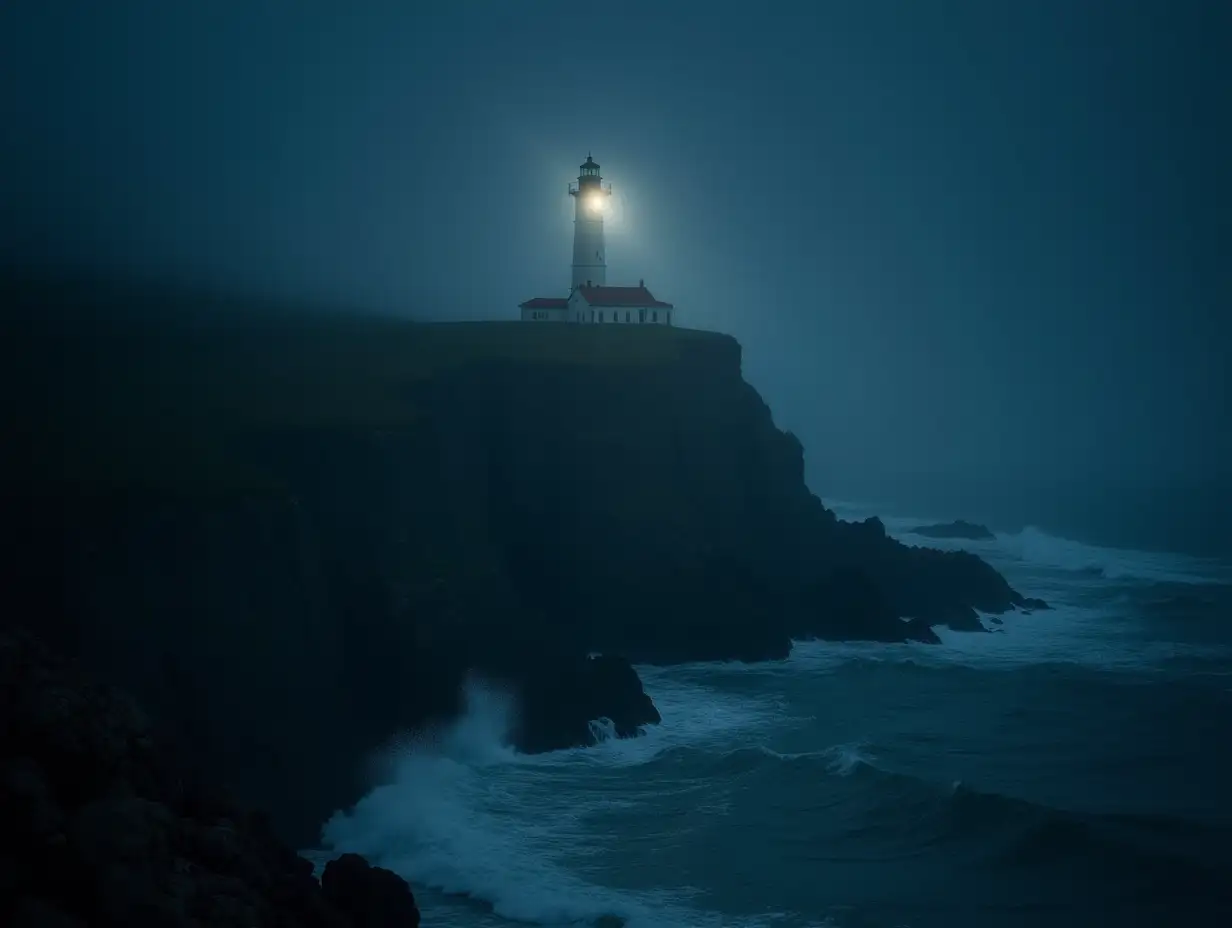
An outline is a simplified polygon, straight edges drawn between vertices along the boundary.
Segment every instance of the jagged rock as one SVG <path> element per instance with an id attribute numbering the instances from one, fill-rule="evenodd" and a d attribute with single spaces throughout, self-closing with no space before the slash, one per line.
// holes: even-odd
<path id="1" fill-rule="evenodd" d="M 996 537 L 994 533 L 983 525 L 968 522 L 960 519 L 952 522 L 917 526 L 911 529 L 911 533 L 925 537 L 944 539 L 984 540 L 992 540 Z"/>
<path id="2" fill-rule="evenodd" d="M 909 618 L 904 620 L 907 630 L 906 636 L 907 640 L 930 644 L 936 644 L 942 641 L 933 629 L 932 625 L 923 619 Z"/>
<path id="3" fill-rule="evenodd" d="M 865 570 L 858 568 L 845 568 L 833 572 L 827 577 L 806 588 L 803 599 L 808 615 L 795 632 L 796 637 L 814 637 L 835 640 L 903 641 L 909 631 L 887 599 L 881 587 Z"/>
<path id="4" fill-rule="evenodd" d="M 964 606 L 955 606 L 949 608 L 944 614 L 944 623 L 950 630 L 968 632 L 987 632 L 988 628 L 983 623 L 975 609 Z"/>
<path id="5" fill-rule="evenodd" d="M 523 720 L 515 739 L 516 746 L 529 753 L 593 744 L 595 739 L 590 723 L 602 719 L 610 721 L 617 737 L 637 736 L 644 725 L 659 724 L 661 717 L 632 666 L 622 657 L 598 655 L 575 661 L 557 663 L 524 679 L 519 688 Z"/>
<path id="6" fill-rule="evenodd" d="M 24 632 L 0 631 L 0 792 L 0 846 L 8 856 L 0 857 L 0 923 L 26 928 L 356 928 L 413 928 L 420 923 L 409 886 L 389 870 L 365 883 L 351 885 L 345 908 L 332 903 L 314 878 L 312 865 L 276 840 L 261 817 L 245 815 L 212 790 L 195 785 L 193 778 L 163 755 L 144 715 L 120 692 L 96 684 Z"/>
<path id="7" fill-rule="evenodd" d="M 417 928 L 420 922 L 420 914 L 406 882 L 387 869 L 370 866 L 364 858 L 355 854 L 344 854 L 327 864 L 322 875 L 321 884 L 324 895 L 339 911 L 348 915 L 354 928 Z"/>

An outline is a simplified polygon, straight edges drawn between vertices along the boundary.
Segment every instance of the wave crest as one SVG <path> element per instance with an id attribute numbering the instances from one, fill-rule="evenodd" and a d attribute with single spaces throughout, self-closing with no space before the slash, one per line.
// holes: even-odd
<path id="1" fill-rule="evenodd" d="M 991 544 L 1001 553 L 1031 566 L 1051 568 L 1117 581 L 1141 581 L 1153 583 L 1212 584 L 1227 582 L 1229 578 L 1226 566 L 1216 561 L 1162 552 L 1153 552 L 1097 546 L 1054 535 L 1033 526 L 1027 526 L 1017 533 L 999 534 Z"/>
<path id="2" fill-rule="evenodd" d="M 335 813 L 322 829 L 323 844 L 331 854 L 352 851 L 407 878 L 414 886 L 468 899 L 506 919 L 542 925 L 650 928 L 684 925 L 754 925 L 757 921 L 735 920 L 689 907 L 690 890 L 633 892 L 611 889 L 587 878 L 577 863 L 604 843 L 604 836 L 591 833 L 585 820 L 588 813 L 629 803 L 620 797 L 587 796 L 581 801 L 574 782 L 580 763 L 608 765 L 618 777 L 621 765 L 648 761 L 660 755 L 667 746 L 638 746 L 647 739 L 603 739 L 596 747 L 525 757 L 508 748 L 508 736 L 516 719 L 516 706 L 509 694 L 478 679 L 467 683 L 465 714 L 451 725 L 399 740 L 382 752 L 383 781 L 352 808 Z M 592 727 L 600 737 L 610 727 L 600 719 Z"/>

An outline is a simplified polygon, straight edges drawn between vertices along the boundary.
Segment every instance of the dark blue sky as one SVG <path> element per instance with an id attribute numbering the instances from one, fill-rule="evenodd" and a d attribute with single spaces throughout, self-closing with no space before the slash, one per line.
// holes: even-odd
<path id="1" fill-rule="evenodd" d="M 609 283 L 645 279 L 656 295 L 678 304 L 683 323 L 735 333 L 746 346 L 746 373 L 770 400 L 780 424 L 802 434 L 817 489 L 912 472 L 1143 481 L 1208 478 L 1232 471 L 1230 188 L 1232 3 L 1122 0 L 883 0 L 747 5 L 705 3 L 293 2 L 8 0 L 0 5 L 0 245 L 6 257 L 38 255 L 191 273 L 243 289 L 270 289 L 432 317 L 510 317 L 526 296 L 564 294 L 572 230 L 565 186 L 590 150 L 617 192 L 609 243 Z"/>

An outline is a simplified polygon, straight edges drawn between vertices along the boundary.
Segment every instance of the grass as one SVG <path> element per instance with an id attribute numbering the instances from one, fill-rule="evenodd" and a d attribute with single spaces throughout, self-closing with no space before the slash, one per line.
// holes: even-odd
<path id="1" fill-rule="evenodd" d="M 377 430 L 409 426 L 417 417 L 407 388 L 457 366 L 488 360 L 632 367 L 675 363 L 684 345 L 723 339 L 712 333 L 665 327 L 609 327 L 503 322 L 433 324 L 240 300 L 207 299 L 187 292 L 153 292 L 148 288 L 30 285 L 0 288 L 5 313 L 3 337 L 7 432 L 17 438 L 8 456 L 9 486 L 85 492 L 147 490 L 193 494 L 280 491 L 277 475 L 263 473 L 245 452 L 246 442 L 255 433 L 292 429 Z"/>

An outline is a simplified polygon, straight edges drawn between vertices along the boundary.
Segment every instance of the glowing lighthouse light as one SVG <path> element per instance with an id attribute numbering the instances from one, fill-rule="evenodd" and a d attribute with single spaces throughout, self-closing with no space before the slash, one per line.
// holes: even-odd
<path id="1" fill-rule="evenodd" d="M 611 192 L 610 186 L 604 184 L 600 175 L 600 167 L 589 154 L 587 159 L 580 167 L 577 182 L 569 184 L 569 192 L 575 199 L 574 241 L 571 280 L 571 290 L 587 283 L 603 287 L 606 283 L 606 259 L 603 217 Z"/>
<path id="2" fill-rule="evenodd" d="M 599 172 L 600 167 L 589 154 L 576 181 L 568 184 L 568 192 L 574 199 L 574 231 L 570 289 L 567 297 L 536 297 L 518 304 L 522 320 L 526 322 L 669 326 L 674 324 L 675 308 L 672 304 L 655 298 L 640 279 L 636 286 L 606 286 L 605 220 L 619 233 L 624 223 L 622 199 L 613 200 L 610 186 L 604 184 Z"/>

